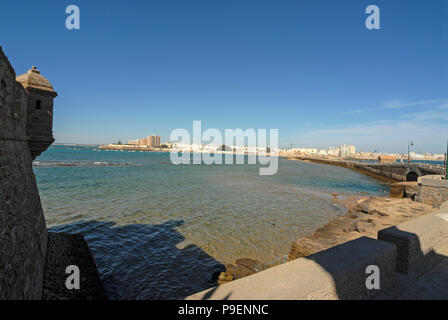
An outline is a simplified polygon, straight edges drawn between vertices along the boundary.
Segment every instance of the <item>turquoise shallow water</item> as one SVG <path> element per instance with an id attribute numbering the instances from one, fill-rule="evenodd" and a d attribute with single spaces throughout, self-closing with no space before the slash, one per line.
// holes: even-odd
<path id="1" fill-rule="evenodd" d="M 332 192 L 350 194 L 363 192 L 373 195 L 382 195 L 388 191 L 388 186 L 376 180 L 345 168 L 279 159 L 279 170 L 275 176 L 258 176 L 259 165 L 172 165 L 168 153 L 157 153 L 101 150 L 91 147 L 53 146 L 36 160 L 35 171 L 47 223 L 51 231 L 83 233 L 94 256 L 108 295 L 115 299 L 158 299 L 181 298 L 212 286 L 211 274 L 222 269 L 223 265 L 244 257 L 255 259 L 267 266 L 284 261 L 294 240 L 311 232 L 346 211 L 332 204 Z M 117 165 L 104 167 L 104 162 Z"/>

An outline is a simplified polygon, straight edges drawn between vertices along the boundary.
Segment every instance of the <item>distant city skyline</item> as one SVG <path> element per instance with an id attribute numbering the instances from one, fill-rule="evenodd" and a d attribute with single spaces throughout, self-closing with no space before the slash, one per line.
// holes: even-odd
<path id="1" fill-rule="evenodd" d="M 58 143 L 105 144 L 147 136 L 148 131 L 157 133 L 166 142 L 172 130 L 179 128 L 191 129 L 192 120 L 201 120 L 205 128 L 217 128 L 223 132 L 227 128 L 279 129 L 279 145 L 324 148 L 348 143 L 356 146 L 357 150 L 406 153 L 408 140 L 414 140 L 413 152 L 445 153 L 448 133 L 448 47 L 446 21 L 448 2 L 443 0 L 426 1 L 378 0 L 374 2 L 381 10 L 381 30 L 367 30 L 365 26 L 365 8 L 372 3 L 368 1 L 265 1 L 249 2 L 196 0 L 188 3 L 178 0 L 170 2 L 137 2 L 130 6 L 124 1 L 88 1 L 78 0 L 81 15 L 81 29 L 68 31 L 65 27 L 65 9 L 69 2 L 8 2 L 1 5 L 0 28 L 14 31 L 4 33 L 0 44 L 19 74 L 25 73 L 33 63 L 58 91 L 54 112 L 54 135 Z"/>
<path id="2" fill-rule="evenodd" d="M 407 152 L 383 152 L 376 150 L 372 150 L 368 151 L 364 150 L 357 150 L 356 146 L 344 144 L 340 146 L 331 146 L 327 148 L 309 148 L 295 147 L 285 148 L 286 151 L 291 152 L 298 152 L 308 154 L 312 154 L 320 156 L 362 156 L 384 154 L 388 155 L 403 156 L 407 156 Z M 446 152 L 444 153 L 420 153 L 413 151 L 409 150 L 409 156 L 416 158 L 422 158 L 429 155 L 437 157 L 444 160 Z"/>

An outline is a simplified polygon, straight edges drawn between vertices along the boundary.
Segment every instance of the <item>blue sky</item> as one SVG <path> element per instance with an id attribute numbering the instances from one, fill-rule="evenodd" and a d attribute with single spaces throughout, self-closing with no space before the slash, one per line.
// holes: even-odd
<path id="1" fill-rule="evenodd" d="M 332 145 L 353 144 L 364 151 L 406 152 L 408 139 L 414 140 L 416 152 L 445 152 L 448 130 L 448 1 L 350 0 L 265 1 L 259 0 L 123 1 L 44 0 L 40 1 L 3 1 L 0 13 L 0 43 L 19 75 L 35 64 L 51 82 L 59 94 L 55 102 L 54 132 L 57 142 L 106 143 L 158 134 L 166 141 L 174 128 L 191 129 L 193 120 L 201 120 L 204 128 L 279 128 L 280 145 L 328 147 Z M 81 11 L 81 30 L 70 31 L 65 28 L 65 7 L 71 4 L 77 4 Z M 365 9 L 372 3 L 380 8 L 381 30 L 365 29 Z"/>

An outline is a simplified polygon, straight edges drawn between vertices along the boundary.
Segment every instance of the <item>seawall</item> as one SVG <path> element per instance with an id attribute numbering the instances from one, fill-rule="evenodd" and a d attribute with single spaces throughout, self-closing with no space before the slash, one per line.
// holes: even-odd
<path id="1" fill-rule="evenodd" d="M 24 88 L 17 82 L 14 70 L 0 47 L 0 141 L 0 252 L 2 253 L 0 261 L 0 299 L 41 299 L 47 246 L 47 231 L 44 216 L 32 167 L 32 158 L 28 144 L 29 138 L 26 132 L 27 114 L 27 98 Z"/>
<path id="2" fill-rule="evenodd" d="M 49 81 L 42 76 L 35 66 L 26 73 L 17 77 L 14 69 L 0 46 L 0 253 L 0 300 L 29 300 L 62 298 L 73 299 L 106 298 L 94 261 L 82 237 L 51 233 L 47 231 L 44 215 L 31 162 L 54 142 L 52 130 L 53 116 L 53 100 L 57 95 Z M 79 265 L 83 286 L 78 292 L 70 291 L 65 287 L 66 269 L 70 265 Z"/>
<path id="3" fill-rule="evenodd" d="M 425 164 L 420 164 L 412 163 L 408 164 L 394 163 L 373 163 L 339 159 L 329 159 L 314 157 L 293 156 L 289 156 L 285 159 L 290 160 L 303 161 L 345 167 L 376 178 L 385 181 L 390 182 L 417 181 L 418 177 L 429 175 L 444 175 L 444 170 L 441 166 Z"/>

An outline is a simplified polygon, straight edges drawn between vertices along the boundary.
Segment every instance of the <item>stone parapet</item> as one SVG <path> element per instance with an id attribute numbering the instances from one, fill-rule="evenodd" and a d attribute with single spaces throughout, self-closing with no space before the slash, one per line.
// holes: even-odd
<path id="1" fill-rule="evenodd" d="M 444 257 L 438 253 L 439 248 L 442 248 L 448 245 L 448 210 L 444 209 L 434 213 L 422 216 L 413 220 L 402 223 L 396 226 L 385 229 L 378 232 L 378 239 L 394 244 L 397 248 L 397 272 L 419 276 L 430 268 Z"/>
<path id="2" fill-rule="evenodd" d="M 436 208 L 439 208 L 443 202 L 448 201 L 448 181 L 442 179 L 442 177 L 438 175 L 428 176 L 420 177 L 418 181 L 418 192 L 416 193 L 415 200 L 424 203 L 429 204 Z"/>

